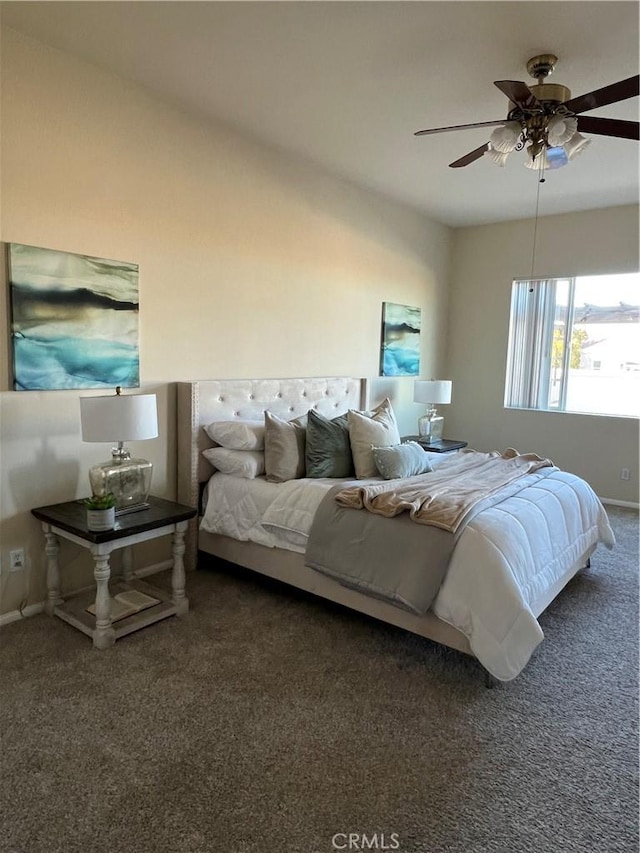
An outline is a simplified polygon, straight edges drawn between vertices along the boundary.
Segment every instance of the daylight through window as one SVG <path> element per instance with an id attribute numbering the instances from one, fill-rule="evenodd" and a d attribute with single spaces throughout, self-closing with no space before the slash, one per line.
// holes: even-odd
<path id="1" fill-rule="evenodd" d="M 510 331 L 504 406 L 622 416 L 640 416 L 640 273 L 515 281 L 512 288 Z"/>

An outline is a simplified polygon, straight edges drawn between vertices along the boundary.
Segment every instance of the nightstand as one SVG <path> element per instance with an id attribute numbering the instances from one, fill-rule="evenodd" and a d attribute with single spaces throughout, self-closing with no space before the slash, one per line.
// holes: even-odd
<path id="1" fill-rule="evenodd" d="M 467 442 L 463 441 L 444 439 L 432 442 L 428 439 L 424 439 L 419 436 L 404 436 L 401 441 L 414 441 L 420 444 L 427 451 L 443 453 L 454 451 L 463 448 L 467 446 Z"/>
<path id="2" fill-rule="evenodd" d="M 196 515 L 196 509 L 159 498 L 149 496 L 149 509 L 116 516 L 115 528 L 104 531 L 92 531 L 87 528 L 84 501 L 78 500 L 33 509 L 32 514 L 41 521 L 46 543 L 48 595 L 45 610 L 49 615 L 56 615 L 92 638 L 95 648 L 105 649 L 113 645 L 116 640 L 134 631 L 172 615 L 183 616 L 188 612 L 188 600 L 185 595 L 184 540 L 189 520 Z M 167 535 L 172 535 L 172 590 L 170 596 L 133 576 L 132 545 Z M 96 590 L 74 595 L 65 600 L 61 597 L 58 558 L 60 537 L 89 550 L 93 556 Z M 110 554 L 117 549 L 123 549 L 123 580 L 110 589 Z"/>

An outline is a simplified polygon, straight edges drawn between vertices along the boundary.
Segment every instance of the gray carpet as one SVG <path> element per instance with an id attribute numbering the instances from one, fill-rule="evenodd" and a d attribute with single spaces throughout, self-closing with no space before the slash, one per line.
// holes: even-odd
<path id="1" fill-rule="evenodd" d="M 327 853 L 348 848 L 348 832 L 368 835 L 355 849 L 398 849 L 403 853 L 627 852 L 638 849 L 637 708 L 638 684 L 638 515 L 634 511 L 609 508 L 619 544 L 613 553 L 599 547 L 589 569 L 579 574 L 541 619 L 546 638 L 519 679 L 488 691 L 476 661 L 312 597 L 246 573 L 202 570 L 187 577 L 192 611 L 186 620 L 169 619 L 127 637 L 106 653 L 93 651 L 89 639 L 59 620 L 41 615 L 0 629 L 0 850 L 4 853 L 152 853 Z"/>

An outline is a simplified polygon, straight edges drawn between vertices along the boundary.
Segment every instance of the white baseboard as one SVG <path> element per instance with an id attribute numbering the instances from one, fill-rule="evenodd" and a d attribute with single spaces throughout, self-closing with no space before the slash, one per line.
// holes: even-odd
<path id="1" fill-rule="evenodd" d="M 607 498 L 600 498 L 601 502 L 606 505 L 610 505 L 617 506 L 639 510 L 640 508 L 640 504 L 633 502 Z"/>
<path id="2" fill-rule="evenodd" d="M 138 578 L 145 577 L 173 567 L 173 562 L 172 558 L 167 560 L 163 561 L 140 568 L 134 572 L 134 576 Z"/>
<path id="3" fill-rule="evenodd" d="M 16 610 L 0 615 L 0 627 L 13 622 L 44 612 L 45 601 L 30 605 L 29 605 L 21 610 Z"/>
<path id="4" fill-rule="evenodd" d="M 25 618 L 44 612 L 45 601 L 29 605 L 21 610 L 10 611 L 4 614 L 0 614 L 0 627 Z M 141 568 L 134 572 L 134 576 L 138 578 L 148 576 L 173 567 L 173 560 L 169 559 Z M 91 585 L 75 591 L 69 595 L 81 593 L 86 591 L 96 585 Z"/>

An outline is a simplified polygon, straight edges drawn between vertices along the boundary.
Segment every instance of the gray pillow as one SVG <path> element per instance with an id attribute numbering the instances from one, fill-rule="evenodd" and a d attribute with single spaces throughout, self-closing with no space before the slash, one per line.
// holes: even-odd
<path id="1" fill-rule="evenodd" d="M 373 457 L 380 476 L 386 479 L 405 478 L 432 471 L 429 455 L 417 442 L 410 441 L 391 447 L 376 447 L 372 448 Z"/>
<path id="2" fill-rule="evenodd" d="M 306 437 L 306 476 L 312 478 L 338 478 L 354 476 L 354 469 L 350 443 L 347 413 L 330 420 L 314 410 L 309 410 Z"/>
<path id="3" fill-rule="evenodd" d="M 285 421 L 269 411 L 265 411 L 265 431 L 264 435 L 266 480 L 273 482 L 283 482 L 305 476 L 305 459 L 306 427 L 307 415 L 302 416 L 291 421 Z"/>

